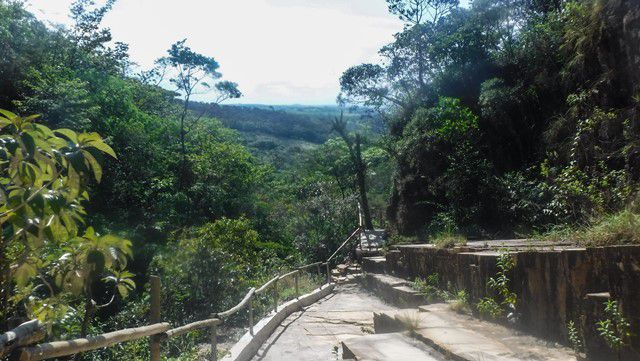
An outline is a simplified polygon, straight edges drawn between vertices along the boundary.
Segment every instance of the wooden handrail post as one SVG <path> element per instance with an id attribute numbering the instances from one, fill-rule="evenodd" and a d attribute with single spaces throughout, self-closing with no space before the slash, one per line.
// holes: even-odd
<path id="1" fill-rule="evenodd" d="M 301 272 L 297 272 L 294 277 L 295 285 L 295 289 L 296 299 L 298 299 L 300 295 L 299 290 L 299 273 Z"/>
<path id="2" fill-rule="evenodd" d="M 253 329 L 254 323 L 254 321 L 253 316 L 254 318 L 253 311 L 253 295 L 250 299 L 249 304 L 249 331 L 252 336 L 254 335 L 254 331 Z"/>
<path id="3" fill-rule="evenodd" d="M 274 311 L 277 312 L 278 304 L 278 280 L 276 280 L 273 285 L 273 291 L 274 307 Z"/>
<path id="4" fill-rule="evenodd" d="M 217 324 L 215 324 L 211 326 L 210 331 L 211 354 L 210 359 L 212 361 L 217 361 Z"/>
<path id="5" fill-rule="evenodd" d="M 317 266 L 317 270 L 318 276 L 320 276 L 322 272 L 321 271 L 321 263 L 318 263 Z"/>
<path id="6" fill-rule="evenodd" d="M 331 277 L 329 261 L 327 261 L 326 266 L 327 280 L 327 284 L 330 284 L 331 282 Z"/>
<path id="7" fill-rule="evenodd" d="M 154 275 L 150 276 L 151 296 L 150 323 L 152 324 L 161 323 L 161 282 L 160 277 Z M 150 347 L 151 361 L 161 361 L 161 347 L 160 338 L 154 335 L 150 339 Z"/>

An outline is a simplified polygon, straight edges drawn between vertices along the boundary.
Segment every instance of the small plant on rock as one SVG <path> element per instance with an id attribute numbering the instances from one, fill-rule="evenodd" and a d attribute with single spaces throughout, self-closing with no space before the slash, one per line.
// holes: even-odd
<path id="1" fill-rule="evenodd" d="M 502 317 L 504 311 L 503 311 L 502 307 L 498 304 L 496 300 L 490 297 L 483 298 L 476 304 L 476 308 L 482 317 L 493 319 L 498 319 Z"/>
<path id="2" fill-rule="evenodd" d="M 403 313 L 397 316 L 398 321 L 401 323 L 402 327 L 408 331 L 411 336 L 415 336 L 420 326 L 420 317 L 419 313 L 414 311 L 415 312 L 409 312 Z"/>
<path id="3" fill-rule="evenodd" d="M 439 274 L 435 273 L 428 276 L 426 280 L 421 278 L 416 278 L 412 284 L 412 288 L 422 293 L 424 293 L 428 301 L 429 302 L 440 301 L 444 301 L 450 299 L 450 295 L 448 291 L 439 288 L 440 280 Z"/>
<path id="4" fill-rule="evenodd" d="M 608 317 L 604 320 L 597 321 L 597 330 L 609 347 L 618 353 L 618 358 L 620 358 L 620 349 L 626 345 L 632 335 L 630 329 L 630 325 L 622 313 L 620 309 L 617 301 L 609 300 L 605 303 L 605 315 Z"/>
<path id="5" fill-rule="evenodd" d="M 461 291 L 456 292 L 453 299 L 454 301 L 450 306 L 452 310 L 458 313 L 463 313 L 467 314 L 471 312 L 469 305 L 467 292 L 463 290 L 459 290 Z"/>
<path id="6" fill-rule="evenodd" d="M 431 243 L 435 245 L 437 248 L 444 249 L 450 249 L 456 246 L 461 246 L 466 245 L 467 242 L 464 236 L 459 235 L 454 233 L 450 231 L 445 231 L 447 232 L 440 233 L 436 235 L 431 238 Z"/>
<path id="7" fill-rule="evenodd" d="M 574 321 L 569 321 L 567 324 L 567 328 L 569 340 L 571 344 L 572 348 L 575 352 L 577 354 L 584 352 L 584 341 L 577 328 Z"/>
<path id="8" fill-rule="evenodd" d="M 495 277 L 491 277 L 486 284 L 496 292 L 503 299 L 499 302 L 491 297 L 486 297 L 480 300 L 476 306 L 481 315 L 488 316 L 494 319 L 498 319 L 503 315 L 505 310 L 507 311 L 507 319 L 513 319 L 515 316 L 515 309 L 517 300 L 517 296 L 509 287 L 510 280 L 507 275 L 515 266 L 515 260 L 509 253 L 501 253 L 497 260 L 498 271 Z"/>

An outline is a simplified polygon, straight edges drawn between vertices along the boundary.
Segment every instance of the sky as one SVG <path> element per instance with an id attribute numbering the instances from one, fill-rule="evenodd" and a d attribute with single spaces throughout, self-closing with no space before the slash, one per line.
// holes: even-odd
<path id="1" fill-rule="evenodd" d="M 104 26 L 111 29 L 114 40 L 129 43 L 131 59 L 145 69 L 151 68 L 156 59 L 165 55 L 171 44 L 185 38 L 192 49 L 217 60 L 225 80 L 237 82 L 245 97 L 233 102 L 252 104 L 294 104 L 317 105 L 334 104 L 339 90 L 339 78 L 343 71 L 352 66 L 367 62 L 375 62 L 379 59 L 377 53 L 380 48 L 393 40 L 393 34 L 401 30 L 403 25 L 397 18 L 387 12 L 385 0 L 124 0 L 119 0 L 104 20 Z M 38 18 L 51 23 L 70 24 L 67 11 L 72 0 L 29 0 L 28 7 Z M 213 95 L 201 95 L 198 101 L 212 99 Z"/>

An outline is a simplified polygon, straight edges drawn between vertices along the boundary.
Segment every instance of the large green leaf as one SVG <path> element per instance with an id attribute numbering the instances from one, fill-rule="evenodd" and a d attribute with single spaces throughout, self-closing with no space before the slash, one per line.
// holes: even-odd
<path id="1" fill-rule="evenodd" d="M 28 263 L 23 263 L 16 268 L 14 272 L 14 279 L 18 287 L 22 287 L 26 286 L 31 279 L 37 275 L 37 270 L 32 264 Z"/>
<path id="2" fill-rule="evenodd" d="M 61 129 L 56 129 L 54 132 L 59 134 L 63 136 L 75 144 L 79 144 L 78 143 L 77 133 L 72 130 L 63 128 Z"/>
<path id="3" fill-rule="evenodd" d="M 117 157 L 113 149 L 108 145 L 101 140 L 97 140 L 99 141 L 92 141 L 88 143 L 87 142 L 87 146 L 95 148 L 111 156 L 112 157 L 117 159 Z"/>

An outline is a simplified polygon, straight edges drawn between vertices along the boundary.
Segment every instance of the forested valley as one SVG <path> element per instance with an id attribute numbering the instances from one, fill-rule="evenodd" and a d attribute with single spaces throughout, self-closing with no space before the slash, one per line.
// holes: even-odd
<path id="1" fill-rule="evenodd" d="M 148 323 L 149 275 L 164 278 L 163 318 L 178 325 L 197 320 L 236 304 L 249 287 L 260 285 L 278 272 L 308 262 L 325 260 L 358 224 L 357 203 L 367 201 L 372 226 L 388 228 L 392 242 L 433 242 L 445 247 L 471 239 L 528 237 L 561 240 L 569 238 L 594 245 L 640 243 L 640 2 L 629 0 L 475 0 L 462 7 L 457 0 L 386 0 L 389 11 L 406 24 L 380 51 L 381 63 L 353 65 L 341 76 L 337 105 L 320 107 L 223 104 L 242 95 L 242 86 L 224 78 L 224 64 L 191 49 L 188 39 L 174 43 L 153 69 L 140 69 L 130 60 L 128 45 L 117 41 L 100 23 L 116 1 L 76 0 L 70 10 L 74 25 L 54 27 L 39 20 L 19 1 L 0 0 L 0 250 L 0 331 L 35 317 L 47 323 L 50 339 L 67 339 Z M 76 357 L 89 360 L 149 359 L 147 343 L 140 341 Z M 206 335 L 196 333 L 166 346 L 173 360 L 190 360 Z M 195 89 L 210 92 L 213 102 L 194 101 Z"/>

